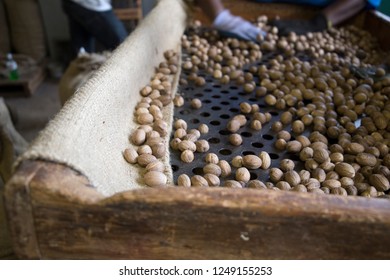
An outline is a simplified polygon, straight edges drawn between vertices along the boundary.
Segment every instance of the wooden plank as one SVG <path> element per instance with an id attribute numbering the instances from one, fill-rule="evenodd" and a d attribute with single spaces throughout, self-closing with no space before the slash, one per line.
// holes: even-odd
<path id="1" fill-rule="evenodd" d="M 27 169 L 38 164 L 39 170 L 34 169 L 29 186 L 34 224 L 38 250 L 41 258 L 68 259 L 205 259 L 255 259 L 385 259 L 390 257 L 390 219 L 388 215 L 390 211 L 390 204 L 388 200 L 356 197 L 341 197 L 310 194 L 217 188 L 184 189 L 173 187 L 162 189 L 147 188 L 121 193 L 105 199 L 89 186 L 87 180 L 72 170 L 58 164 L 39 162 L 26 162 L 18 172 L 25 173 Z M 20 216 L 16 220 L 20 227 L 24 226 L 26 217 Z M 16 202 L 14 197 L 8 196 L 9 200 Z M 32 256 L 23 252 L 22 256 Z"/>
<path id="2" fill-rule="evenodd" d="M 378 11 L 371 11 L 366 13 L 365 21 L 364 24 L 364 28 L 367 30 L 376 37 L 378 38 L 378 41 L 380 45 L 383 50 L 390 50 L 390 17 Z"/>
<path id="3" fill-rule="evenodd" d="M 4 195 L 11 236 L 13 244 L 13 248 L 16 255 L 21 258 L 33 259 L 37 259 L 41 257 L 38 246 L 35 229 L 32 205 L 31 206 L 30 188 L 29 184 L 31 179 L 40 167 L 32 163 L 31 165 L 25 166 L 17 172 L 14 175 L 6 184 Z"/>
<path id="4" fill-rule="evenodd" d="M 114 9 L 114 12 L 120 20 L 138 20 L 142 19 L 142 12 L 141 8 L 125 8 L 121 9 Z"/>

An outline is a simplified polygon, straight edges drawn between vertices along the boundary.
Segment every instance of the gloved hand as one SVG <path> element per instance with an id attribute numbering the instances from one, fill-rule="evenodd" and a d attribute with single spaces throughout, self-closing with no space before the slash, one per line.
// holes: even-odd
<path id="1" fill-rule="evenodd" d="M 266 32 L 255 26 L 249 22 L 245 20 L 240 17 L 232 15 L 229 10 L 225 10 L 218 14 L 213 23 L 213 27 L 217 29 L 223 35 L 230 37 L 235 37 L 241 39 L 253 41 L 257 41 L 258 35 L 266 36 Z"/>
<path id="2" fill-rule="evenodd" d="M 320 32 L 326 30 L 328 27 L 328 19 L 321 13 L 309 20 L 278 20 L 270 21 L 270 24 L 277 27 L 279 31 L 278 34 L 282 36 L 287 36 L 290 32 L 294 32 L 298 35 L 302 35 L 311 32 Z"/>

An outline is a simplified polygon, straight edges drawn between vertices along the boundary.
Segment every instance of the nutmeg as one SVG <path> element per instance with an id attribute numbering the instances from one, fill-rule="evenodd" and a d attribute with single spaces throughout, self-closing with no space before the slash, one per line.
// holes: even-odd
<path id="1" fill-rule="evenodd" d="M 157 171 L 149 171 L 143 176 L 145 184 L 151 187 L 157 187 L 164 186 L 167 182 L 167 178 L 165 174 L 161 172 Z"/>

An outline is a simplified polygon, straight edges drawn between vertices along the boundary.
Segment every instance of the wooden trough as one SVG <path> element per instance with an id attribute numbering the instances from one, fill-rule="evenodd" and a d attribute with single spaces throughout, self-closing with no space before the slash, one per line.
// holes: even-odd
<path id="1" fill-rule="evenodd" d="M 7 184 L 5 196 L 8 216 L 15 252 L 19 258 L 38 259 L 386 259 L 390 258 L 390 201 L 386 199 L 329 196 L 287 192 L 271 192 L 246 189 L 206 188 L 139 188 L 135 180 L 128 189 L 117 188 L 110 190 L 120 170 L 110 170 L 111 158 L 100 158 L 104 146 L 99 146 L 96 133 L 102 133 L 100 142 L 112 143 L 115 139 L 109 126 L 112 122 L 104 117 L 115 114 L 119 119 L 127 115 L 132 119 L 134 108 L 128 105 L 131 99 L 148 80 L 165 50 L 178 48 L 186 21 L 186 12 L 182 2 L 175 0 L 163 0 L 142 23 L 139 32 L 135 31 L 85 87 L 65 107 L 47 129 L 60 139 L 40 137 L 32 146 L 40 149 L 41 155 L 31 154 L 20 161 L 12 178 Z M 226 1 L 226 6 L 236 13 L 250 19 L 262 13 L 291 17 L 295 14 L 303 15 L 307 10 L 293 6 L 277 5 L 263 6 L 247 1 Z M 365 12 L 357 18 L 364 28 L 376 32 L 383 47 L 389 47 L 390 22 L 376 12 Z M 81 167 L 74 164 L 71 157 L 61 160 L 53 153 L 45 155 L 43 147 L 51 147 L 56 141 L 63 144 L 64 155 L 85 153 L 86 162 L 81 160 Z M 82 168 L 87 164 L 104 166 L 110 179 L 104 181 L 103 191 L 95 186 L 103 183 Z M 104 107 L 117 107 L 115 111 L 95 110 L 90 100 L 101 94 L 97 102 L 105 102 Z M 81 115 L 75 114 L 69 115 L 68 111 L 75 108 L 80 114 L 88 111 L 88 119 L 78 119 Z M 129 130 L 117 134 L 120 144 L 126 143 Z M 99 89 L 109 82 L 112 97 Z M 76 137 L 67 141 L 66 132 L 76 130 Z M 123 71 L 112 76 L 111 71 L 115 66 Z M 90 141 L 80 141 L 85 135 L 90 135 Z M 82 121 L 91 124 L 89 128 L 83 127 Z M 116 155 L 118 160 L 122 160 L 120 150 Z M 127 64 L 133 64 L 127 74 Z M 143 49 L 139 56 L 141 45 Z"/>

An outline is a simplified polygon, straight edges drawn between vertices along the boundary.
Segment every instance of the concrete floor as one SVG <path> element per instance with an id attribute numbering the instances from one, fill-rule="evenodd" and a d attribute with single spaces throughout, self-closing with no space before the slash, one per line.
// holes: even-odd
<path id="1" fill-rule="evenodd" d="M 4 99 L 9 109 L 14 122 L 15 127 L 20 134 L 30 143 L 37 135 L 55 115 L 60 110 L 61 106 L 58 93 L 58 87 L 59 79 L 47 78 L 38 88 L 34 94 L 30 97 L 8 97 Z"/>
<path id="2" fill-rule="evenodd" d="M 39 87 L 31 97 L 8 97 L 4 99 L 10 111 L 16 130 L 30 143 L 46 125 L 56 114 L 61 109 L 58 92 L 59 79 L 47 78 Z M 5 215 L 2 198 L 3 184 L 0 178 L 0 255 L 0 259 L 14 259 L 17 257 L 13 254 L 10 242 L 6 224 L 5 223 Z"/>

